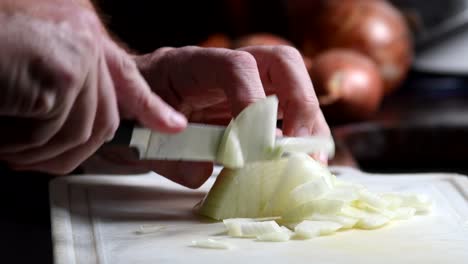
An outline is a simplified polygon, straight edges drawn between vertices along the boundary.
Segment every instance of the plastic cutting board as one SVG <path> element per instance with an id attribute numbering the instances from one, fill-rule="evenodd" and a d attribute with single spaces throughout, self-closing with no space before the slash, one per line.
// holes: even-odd
<path id="1" fill-rule="evenodd" d="M 286 242 L 261 242 L 250 239 L 225 238 L 223 224 L 199 218 L 193 214 L 192 207 L 203 198 L 213 181 L 209 181 L 199 190 L 189 190 L 154 174 L 118 176 L 114 175 L 101 176 L 91 175 L 73 176 L 55 179 L 50 185 L 53 238 L 55 262 L 59 264 L 91 263 L 139 263 L 143 264 L 166 263 L 223 263 L 282 263 L 357 263 L 361 264 L 412 263 L 439 263 L 468 264 L 468 177 L 454 174 L 417 174 L 371 175 L 347 168 L 333 168 L 335 172 L 343 179 L 361 183 L 375 191 L 407 191 L 427 194 L 434 200 L 434 207 L 430 215 L 418 216 L 406 221 L 399 221 L 380 229 L 368 231 L 360 230 L 342 231 L 330 236 L 319 237 L 311 240 L 293 240 Z M 228 250 L 202 249 L 190 247 L 192 240 L 211 238 L 224 239 L 234 247 Z M 154 231 L 143 234 L 137 233 L 142 225 Z"/>

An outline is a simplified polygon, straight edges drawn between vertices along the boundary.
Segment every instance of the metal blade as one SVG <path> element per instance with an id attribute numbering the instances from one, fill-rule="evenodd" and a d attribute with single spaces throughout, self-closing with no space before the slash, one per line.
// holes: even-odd
<path id="1" fill-rule="evenodd" d="M 131 139 L 130 146 L 138 149 L 140 155 L 140 159 L 169 160 L 208 161 L 216 161 L 218 152 L 218 148 L 224 134 L 226 127 L 210 125 L 193 124 L 189 124 L 185 130 L 177 134 L 168 134 L 152 131 L 146 128 L 134 128 Z M 332 137 L 314 136 L 300 138 L 294 137 L 277 137 L 274 144 L 286 152 L 323 153 L 328 153 L 331 158 L 334 154 L 334 142 Z"/>
<path id="2" fill-rule="evenodd" d="M 135 128 L 132 135 L 130 146 L 136 147 L 139 151 L 141 159 L 174 160 L 207 161 L 215 161 L 217 154 L 219 144 L 225 131 L 225 127 L 220 126 L 193 124 L 189 124 L 185 130 L 176 134 L 168 134 L 156 132 L 143 128 Z"/>

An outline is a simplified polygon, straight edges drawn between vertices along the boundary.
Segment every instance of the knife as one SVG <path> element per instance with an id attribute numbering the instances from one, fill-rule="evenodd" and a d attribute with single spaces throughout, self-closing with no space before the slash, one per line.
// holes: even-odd
<path id="1" fill-rule="evenodd" d="M 134 127 L 131 136 L 129 146 L 138 149 L 140 159 L 167 160 L 207 161 L 216 161 L 219 146 L 227 127 L 220 126 L 189 123 L 185 130 L 176 134 L 168 134 L 150 130 L 146 128 Z M 334 143 L 332 137 L 314 136 L 307 137 L 276 137 L 275 146 L 281 146 L 285 152 L 291 150 L 309 153 L 327 152 L 331 158 L 334 154 Z"/>

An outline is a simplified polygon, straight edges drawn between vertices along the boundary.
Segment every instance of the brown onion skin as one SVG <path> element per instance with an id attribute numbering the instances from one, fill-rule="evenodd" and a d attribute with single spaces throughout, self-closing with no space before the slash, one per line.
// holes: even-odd
<path id="1" fill-rule="evenodd" d="M 371 57 L 377 64 L 384 81 L 385 94 L 389 94 L 397 88 L 405 78 L 411 64 L 413 56 L 411 37 L 407 24 L 400 12 L 389 3 L 383 0 L 323 0 L 315 11 L 315 15 L 310 18 L 310 29 L 304 36 L 302 47 L 305 55 L 313 57 L 317 52 L 332 48 L 350 48 L 361 52 Z"/>
<path id="2" fill-rule="evenodd" d="M 201 47 L 212 48 L 230 48 L 232 44 L 232 42 L 230 38 L 226 35 L 221 33 L 216 33 L 211 35 L 206 39 L 197 45 Z"/>
<path id="3" fill-rule="evenodd" d="M 270 45 L 281 45 L 294 46 L 291 42 L 279 36 L 273 34 L 267 33 L 253 33 L 255 34 L 251 34 L 243 36 L 237 39 L 233 42 L 232 48 L 235 49 L 249 46 Z"/>
<path id="4" fill-rule="evenodd" d="M 290 46 L 294 47 L 294 44 L 288 40 L 279 36 L 269 33 L 253 33 L 255 34 L 246 35 L 239 38 L 233 42 L 232 49 L 236 49 L 249 46 L 259 46 L 266 45 L 270 46 L 279 45 L 283 45 Z M 307 70 L 310 70 L 312 63 L 311 59 L 307 56 L 303 56 L 305 66 L 306 66 Z"/>
<path id="5" fill-rule="evenodd" d="M 379 108 L 383 95 L 383 82 L 378 70 L 377 66 L 371 59 L 364 55 L 352 50 L 342 49 L 333 49 L 320 54 L 314 59 L 312 68 L 309 72 L 322 109 L 328 121 L 332 123 L 339 123 L 351 121 L 360 121 L 370 118 Z"/>

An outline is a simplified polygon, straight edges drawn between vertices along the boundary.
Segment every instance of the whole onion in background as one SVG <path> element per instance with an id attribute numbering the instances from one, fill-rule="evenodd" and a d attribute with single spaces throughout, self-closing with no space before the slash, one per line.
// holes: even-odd
<path id="1" fill-rule="evenodd" d="M 249 46 L 259 46 L 266 45 L 270 46 L 277 45 L 283 45 L 290 46 L 294 47 L 294 44 L 290 41 L 282 37 L 269 33 L 254 33 L 247 35 L 243 36 L 233 41 L 232 49 L 236 49 Z M 304 64 L 309 71 L 312 63 L 310 58 L 306 56 L 303 56 Z"/>
<path id="2" fill-rule="evenodd" d="M 251 34 L 243 36 L 237 39 L 233 42 L 232 48 L 235 49 L 248 46 L 269 45 L 280 45 L 295 46 L 290 41 L 286 39 L 276 35 L 268 33 L 253 33 L 255 34 Z"/>
<path id="3" fill-rule="evenodd" d="M 370 56 L 377 64 L 384 83 L 385 94 L 392 92 L 401 84 L 409 69 L 413 56 L 411 39 L 407 24 L 400 12 L 389 3 L 383 0 L 322 0 L 319 4 L 315 4 L 310 16 L 302 19 L 302 23 L 308 24 L 300 27 L 307 32 L 303 32 L 302 49 L 305 55 L 313 57 L 319 52 L 331 48 L 349 48 Z"/>
<path id="4" fill-rule="evenodd" d="M 383 82 L 378 70 L 377 66 L 370 58 L 355 51 L 347 49 L 332 49 L 319 54 L 313 61 L 312 67 L 309 72 L 311 76 L 321 107 L 328 121 L 336 122 L 364 120 L 370 117 L 378 110 L 383 96 Z"/>
<path id="5" fill-rule="evenodd" d="M 211 35 L 206 39 L 197 45 L 201 47 L 226 48 L 230 48 L 232 44 L 230 38 L 225 34 L 219 33 L 215 33 Z"/>

